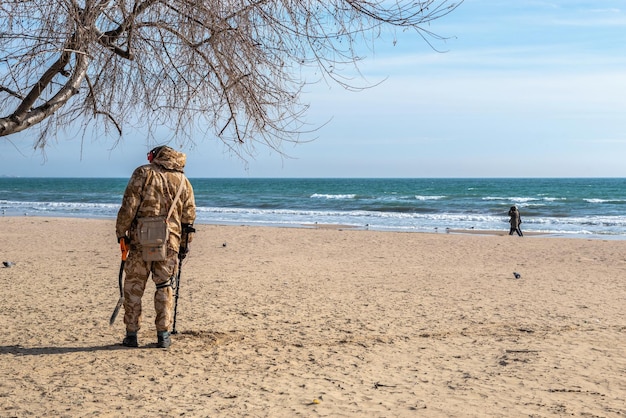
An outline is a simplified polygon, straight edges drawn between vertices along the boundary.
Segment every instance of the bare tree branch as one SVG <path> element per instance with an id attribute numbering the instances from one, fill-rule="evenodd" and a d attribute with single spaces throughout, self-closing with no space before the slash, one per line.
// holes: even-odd
<path id="1" fill-rule="evenodd" d="M 373 45 L 382 33 L 410 29 L 429 43 L 443 39 L 430 30 L 429 24 L 453 11 L 463 1 L 437 0 L 237 0 L 42 0 L 0 1 L 0 136 L 10 135 L 45 122 L 35 146 L 42 149 L 57 127 L 80 123 L 85 132 L 92 124 L 110 126 L 121 137 L 125 129 L 132 126 L 143 128 L 149 136 L 164 126 L 191 142 L 205 138 L 218 138 L 238 153 L 251 153 L 258 142 L 278 151 L 284 141 L 298 142 L 301 133 L 308 132 L 305 116 L 308 106 L 299 100 L 303 87 L 310 82 L 301 70 L 308 67 L 319 69 L 321 76 L 348 89 L 360 89 L 343 71 L 349 67 L 358 70 L 362 45 Z"/>

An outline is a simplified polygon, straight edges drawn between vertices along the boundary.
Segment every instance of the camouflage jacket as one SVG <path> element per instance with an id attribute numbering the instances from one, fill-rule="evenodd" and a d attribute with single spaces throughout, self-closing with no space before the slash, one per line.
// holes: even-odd
<path id="1" fill-rule="evenodd" d="M 126 188 L 116 222 L 116 234 L 118 239 L 125 236 L 130 238 L 131 245 L 138 245 L 137 230 L 137 217 L 166 216 L 172 204 L 182 180 L 185 185 L 168 222 L 169 233 L 168 247 L 178 252 L 183 234 L 181 224 L 193 224 L 196 216 L 195 203 L 193 188 L 183 172 L 186 161 L 186 155 L 164 146 L 149 164 L 138 167 L 133 173 Z"/>

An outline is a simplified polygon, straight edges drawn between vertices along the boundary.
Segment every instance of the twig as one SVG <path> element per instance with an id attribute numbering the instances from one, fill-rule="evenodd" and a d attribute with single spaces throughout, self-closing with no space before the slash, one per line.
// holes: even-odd
<path id="1" fill-rule="evenodd" d="M 380 387 L 396 387 L 396 385 L 390 385 L 382 384 L 378 382 L 375 382 L 374 384 L 374 388 L 377 389 Z"/>

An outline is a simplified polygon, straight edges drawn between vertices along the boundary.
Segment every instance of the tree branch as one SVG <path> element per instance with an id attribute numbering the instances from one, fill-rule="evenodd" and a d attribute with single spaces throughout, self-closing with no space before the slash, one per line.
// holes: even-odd
<path id="1" fill-rule="evenodd" d="M 0 86 L 0 91 L 2 91 L 6 92 L 10 95 L 20 100 L 24 100 L 24 96 L 6 87 L 2 86 Z"/>

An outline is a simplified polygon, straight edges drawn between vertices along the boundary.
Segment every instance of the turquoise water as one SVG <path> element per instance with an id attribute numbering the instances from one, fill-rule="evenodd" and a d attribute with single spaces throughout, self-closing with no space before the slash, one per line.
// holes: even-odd
<path id="1" fill-rule="evenodd" d="M 446 229 L 508 230 L 507 211 L 511 205 L 517 205 L 523 216 L 522 230 L 574 236 L 597 236 L 620 239 L 626 238 L 626 179 L 239 179 L 192 179 L 198 210 L 198 223 L 298 226 L 303 224 L 326 223 L 350 225 L 378 230 L 394 230 L 423 232 L 442 231 Z M 128 179 L 99 178 L 0 178 L 0 208 L 5 216 L 67 216 L 91 218 L 115 218 Z"/>

